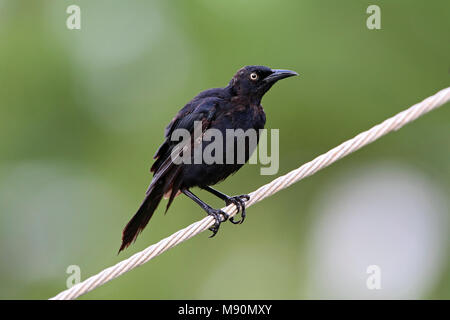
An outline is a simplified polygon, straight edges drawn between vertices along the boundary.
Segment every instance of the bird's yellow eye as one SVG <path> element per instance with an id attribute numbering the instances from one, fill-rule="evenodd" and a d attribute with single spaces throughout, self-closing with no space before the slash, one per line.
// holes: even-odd
<path id="1" fill-rule="evenodd" d="M 257 73 L 254 72 L 250 74 L 250 79 L 254 81 L 258 79 L 258 77 Z"/>

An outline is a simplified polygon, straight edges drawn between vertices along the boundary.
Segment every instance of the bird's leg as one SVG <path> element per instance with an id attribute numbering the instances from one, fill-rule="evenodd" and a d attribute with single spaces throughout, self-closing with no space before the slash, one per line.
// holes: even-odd
<path id="1" fill-rule="evenodd" d="M 245 220 L 246 214 L 245 209 L 246 211 L 245 201 L 247 201 L 251 198 L 247 195 L 231 196 L 233 197 L 231 197 L 217 190 L 216 190 L 209 186 L 206 186 L 201 188 L 213 194 L 221 199 L 225 201 L 226 205 L 234 204 L 237 208 L 237 213 L 241 212 L 241 220 L 237 221 L 234 221 L 234 217 L 231 217 L 230 220 L 233 224 L 241 224 Z"/>
<path id="2" fill-rule="evenodd" d="M 219 229 L 221 222 L 225 221 L 228 219 L 229 215 L 221 210 L 219 209 L 215 209 L 211 207 L 200 199 L 189 190 L 187 189 L 182 189 L 181 192 L 183 193 L 199 205 L 202 209 L 206 211 L 207 214 L 213 216 L 215 220 L 215 225 L 209 229 L 214 233 L 209 237 L 211 238 L 215 236 Z"/>

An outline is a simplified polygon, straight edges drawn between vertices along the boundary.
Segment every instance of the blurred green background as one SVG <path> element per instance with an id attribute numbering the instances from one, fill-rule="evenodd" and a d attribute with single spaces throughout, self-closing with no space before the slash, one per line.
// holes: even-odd
<path id="1" fill-rule="evenodd" d="M 166 216 L 161 207 L 133 246 L 118 256 L 122 228 L 138 208 L 152 175 L 148 172 L 154 152 L 161 142 L 164 129 L 178 109 L 204 88 L 225 86 L 237 70 L 244 65 L 259 64 L 298 71 L 302 76 L 278 83 L 262 100 L 267 116 L 266 128 L 280 128 L 280 176 L 450 84 L 450 2 L 443 1 L 120 1 L 34 1 L 0 0 L 0 299 L 46 299 L 65 289 L 68 265 L 79 265 L 83 280 L 204 216 L 196 204 L 182 196 L 177 198 Z M 245 224 L 237 226 L 226 223 L 213 240 L 205 232 L 81 298 L 86 299 L 194 299 L 415 298 L 450 298 L 449 228 L 450 154 L 450 108 L 449 104 L 249 209 Z M 259 175 L 259 165 L 248 165 L 217 188 L 228 194 L 246 194 L 276 177 Z M 366 289 L 366 266 L 375 264 L 381 268 L 381 290 Z M 81 30 L 66 29 L 67 7 L 73 3 L 81 7 Z M 368 30 L 366 8 L 373 3 L 381 7 L 381 30 Z M 198 190 L 199 196 L 219 208 L 223 203 Z"/>

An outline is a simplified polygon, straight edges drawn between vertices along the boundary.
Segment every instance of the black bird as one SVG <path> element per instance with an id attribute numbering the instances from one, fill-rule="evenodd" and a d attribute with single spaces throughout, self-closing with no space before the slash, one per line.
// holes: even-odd
<path id="1" fill-rule="evenodd" d="M 243 195 L 230 197 L 210 187 L 223 180 L 241 168 L 244 163 L 248 160 L 257 145 L 251 145 L 245 139 L 244 162 L 234 163 L 225 162 L 208 164 L 204 163 L 184 163 L 176 164 L 173 160 L 173 153 L 184 154 L 178 146 L 178 141 L 171 141 L 172 133 L 177 129 L 186 129 L 193 135 L 195 122 L 200 120 L 202 133 L 209 129 L 216 129 L 223 133 L 224 138 L 226 129 L 254 129 L 257 133 L 264 128 L 266 118 L 263 108 L 260 103 L 263 96 L 278 80 L 297 75 L 297 73 L 289 70 L 272 69 L 264 66 L 247 66 L 240 69 L 234 76 L 226 87 L 210 89 L 200 93 L 181 109 L 166 128 L 165 133 L 165 140 L 156 152 L 154 157 L 155 161 L 150 171 L 154 173 L 153 178 L 147 190 L 145 198 L 137 212 L 123 230 L 122 243 L 119 252 L 129 246 L 146 226 L 163 197 L 169 197 L 166 212 L 176 195 L 183 193 L 197 203 L 208 215 L 212 215 L 216 221 L 215 225 L 211 228 L 212 236 L 216 234 L 221 222 L 227 220 L 228 216 L 223 211 L 215 209 L 206 204 L 189 190 L 193 187 L 199 187 L 224 200 L 226 205 L 234 203 L 241 212 L 241 221 L 235 221 L 230 217 L 231 223 L 243 223 L 245 216 L 245 200 L 249 200 L 249 195 Z M 209 143 L 202 141 L 202 149 Z M 236 152 L 237 140 L 232 146 Z M 231 150 L 224 147 L 224 153 Z M 256 143 L 260 140 L 258 134 Z"/>

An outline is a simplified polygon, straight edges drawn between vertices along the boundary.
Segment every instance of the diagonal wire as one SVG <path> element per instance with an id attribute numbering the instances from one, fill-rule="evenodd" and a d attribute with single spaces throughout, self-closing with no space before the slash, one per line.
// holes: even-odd
<path id="1" fill-rule="evenodd" d="M 379 124 L 330 150 L 311 161 L 263 186 L 249 194 L 250 199 L 246 204 L 246 208 L 309 176 L 351 153 L 376 140 L 389 132 L 397 130 L 432 110 L 441 106 L 450 100 L 450 86 L 388 119 Z M 180 243 L 189 239 L 213 226 L 214 218 L 208 216 L 203 219 L 190 225 L 183 229 L 135 254 L 129 258 L 114 265 L 60 293 L 51 299 L 58 300 L 65 300 L 74 299 L 143 264 Z M 237 213 L 236 206 L 232 204 L 222 209 L 232 217 Z"/>

